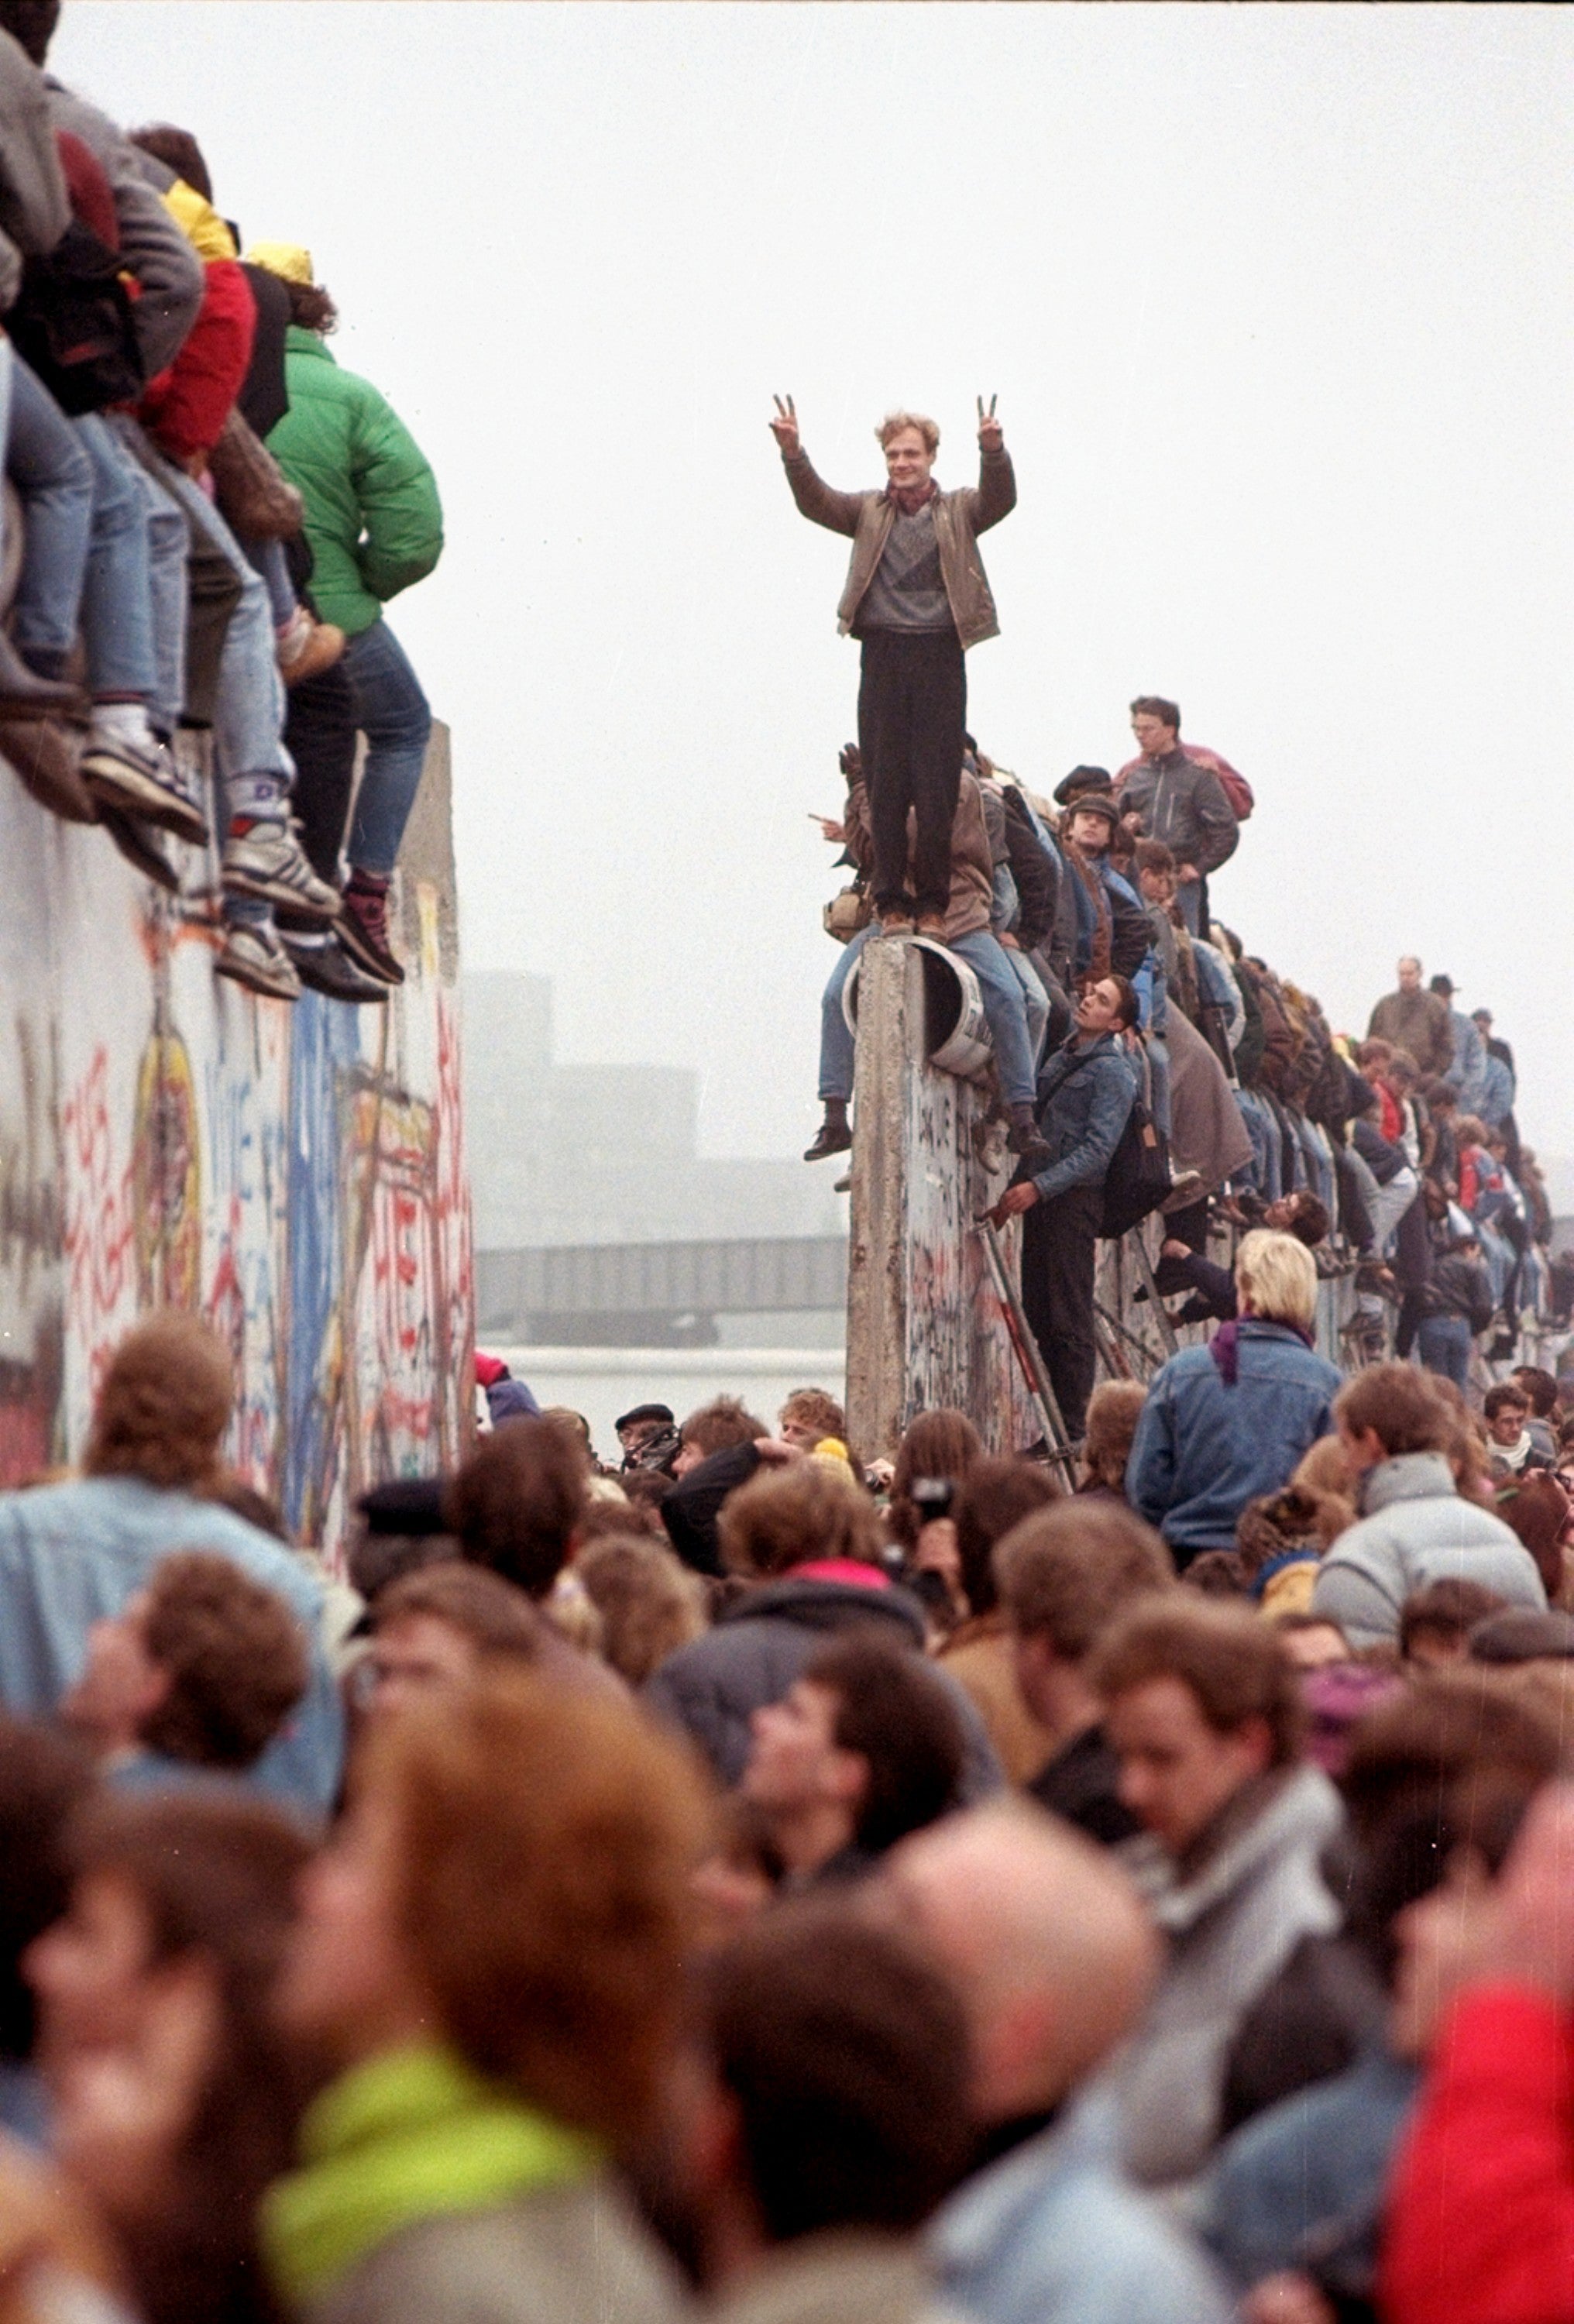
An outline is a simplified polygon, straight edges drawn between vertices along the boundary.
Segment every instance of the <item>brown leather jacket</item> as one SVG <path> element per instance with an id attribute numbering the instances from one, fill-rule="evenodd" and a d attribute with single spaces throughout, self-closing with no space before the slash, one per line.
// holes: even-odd
<path id="1" fill-rule="evenodd" d="M 983 812 L 982 798 L 976 777 L 963 769 L 951 837 L 951 881 L 943 941 L 949 944 L 960 936 L 990 929 L 992 906 L 992 858 Z M 847 853 L 860 871 L 872 870 L 873 852 L 865 786 L 861 778 L 851 788 L 844 822 Z M 908 813 L 909 849 L 916 829 L 916 817 Z"/>
<path id="2" fill-rule="evenodd" d="M 963 650 L 999 633 L 996 610 L 977 545 L 977 536 L 1000 521 L 1016 504 L 1016 484 L 1010 456 L 1004 450 L 981 454 L 979 486 L 938 493 L 933 503 L 943 580 Z M 853 547 L 837 617 L 842 635 L 848 634 L 881 557 L 895 516 L 894 505 L 883 489 L 842 493 L 824 484 L 803 451 L 783 463 L 797 508 L 810 521 L 852 538 Z"/>

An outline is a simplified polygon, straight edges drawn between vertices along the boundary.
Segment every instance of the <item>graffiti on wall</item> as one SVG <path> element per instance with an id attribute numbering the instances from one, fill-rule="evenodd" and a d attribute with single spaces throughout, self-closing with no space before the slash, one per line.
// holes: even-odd
<path id="1" fill-rule="evenodd" d="M 213 927 L 141 888 L 93 835 L 52 827 L 31 803 L 0 795 L 0 845 L 37 852 L 37 924 L 0 922 L 0 964 L 16 1013 L 0 1034 L 0 1484 L 23 1481 L 82 1453 L 93 1397 L 116 1342 L 139 1314 L 165 1304 L 194 1309 L 212 1321 L 233 1351 L 239 1392 L 229 1458 L 246 1480 L 279 1501 L 299 1539 L 335 1545 L 354 1492 L 389 1475 L 434 1472 L 460 1455 L 470 1426 L 474 1332 L 469 1212 L 459 1107 L 459 1036 L 451 962 L 439 963 L 437 895 L 412 881 L 421 954 L 387 1010 L 351 1011 L 308 992 L 294 1009 L 256 1001 L 212 977 Z"/>

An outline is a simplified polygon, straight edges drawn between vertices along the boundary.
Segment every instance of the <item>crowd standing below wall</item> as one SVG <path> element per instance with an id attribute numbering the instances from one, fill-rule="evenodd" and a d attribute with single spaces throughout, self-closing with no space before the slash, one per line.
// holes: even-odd
<path id="1" fill-rule="evenodd" d="M 25 521 L 7 640 L 0 640 L 0 754 L 42 805 L 69 820 L 98 825 L 142 874 L 218 925 L 217 973 L 287 1002 L 307 984 L 345 1003 L 381 1003 L 404 973 L 389 937 L 387 899 L 400 842 L 416 797 L 432 721 L 420 686 L 382 613 L 386 602 L 434 569 L 442 548 L 441 513 L 430 467 L 377 390 L 336 366 L 325 342 L 337 312 L 302 248 L 241 240 L 218 209 L 203 152 L 189 132 L 162 124 L 129 134 L 42 72 L 59 0 L 9 0 L 0 10 L 0 439 Z"/>

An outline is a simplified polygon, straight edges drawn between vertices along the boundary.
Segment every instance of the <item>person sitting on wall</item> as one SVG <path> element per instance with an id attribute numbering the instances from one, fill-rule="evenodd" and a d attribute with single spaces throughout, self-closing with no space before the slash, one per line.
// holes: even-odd
<path id="1" fill-rule="evenodd" d="M 1041 1167 L 1048 1157 L 1035 1127 L 1033 1051 L 1023 987 L 990 928 L 993 908 L 993 864 L 979 781 L 971 773 L 961 770 L 950 844 L 949 899 L 945 912 L 929 932 L 973 969 L 989 1023 L 1001 1095 L 1009 1117 L 1008 1144 L 1012 1151 Z M 823 998 L 819 1091 L 824 1119 L 804 1159 L 814 1161 L 849 1149 L 852 1141 L 847 1110 L 852 1095 L 855 1051 L 842 1010 L 842 993 L 855 963 L 877 929 L 872 924 L 848 943 L 833 971 Z M 851 786 L 845 824 L 826 826 L 827 836 L 843 843 L 861 869 L 874 861 L 871 816 L 862 776 Z M 916 822 L 910 820 L 908 874 L 915 886 L 919 881 Z"/>

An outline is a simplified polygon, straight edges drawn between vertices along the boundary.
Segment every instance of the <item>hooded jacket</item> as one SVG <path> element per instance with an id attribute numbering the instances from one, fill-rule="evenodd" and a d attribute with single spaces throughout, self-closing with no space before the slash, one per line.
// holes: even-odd
<path id="1" fill-rule="evenodd" d="M 314 557 L 312 595 L 321 618 L 358 637 L 380 618 L 384 603 L 431 573 L 443 549 L 442 512 L 432 469 L 408 430 L 375 386 L 339 366 L 319 336 L 293 325 L 287 330 L 285 364 L 290 409 L 268 437 L 269 448 L 306 502 L 305 531 Z"/>
<path id="2" fill-rule="evenodd" d="M 1545 1611 L 1546 1594 L 1531 1554 L 1500 1518 L 1459 1495 L 1448 1460 L 1441 1451 L 1423 1451 L 1394 1456 L 1367 1471 L 1362 1483 L 1360 1519 L 1339 1536 L 1325 1555 L 1312 1598 L 1312 1612 L 1336 1624 L 1357 1651 L 1397 1638 L 1402 1608 L 1408 1596 L 1441 1579 L 1469 1580 L 1496 1591 L 1511 1604 Z"/>
<path id="3" fill-rule="evenodd" d="M 981 453 L 979 486 L 936 493 L 931 503 L 946 596 L 963 650 L 999 633 L 996 610 L 977 545 L 977 536 L 1008 515 L 1016 504 L 1016 484 L 1010 456 L 1003 450 Z M 841 634 L 849 634 L 885 549 L 897 509 L 884 488 L 844 493 L 824 484 L 802 450 L 782 463 L 799 512 L 815 523 L 853 539 L 853 548 L 837 617 Z"/>
<path id="4" fill-rule="evenodd" d="M 1303 1765 L 1269 1772 L 1238 1792 L 1186 1867 L 1174 1865 L 1153 1840 L 1132 1844 L 1127 1861 L 1148 1892 L 1154 1916 L 1169 1949 L 1165 1968 L 1144 2020 L 1092 2089 L 1114 2103 L 1126 2168 L 1141 2185 L 1175 2187 L 1196 2179 L 1220 2135 L 1224 2077 L 1231 2043 L 1250 2010 L 1304 1936 L 1330 1934 L 1340 1916 L 1319 1869 L 1321 1854 L 1342 1821 L 1338 1794 L 1321 1770 Z"/>
<path id="5" fill-rule="evenodd" d="M 838 1561 L 833 1573 L 812 1563 L 762 1584 L 722 1611 L 711 1631 L 668 1655 L 646 1683 L 643 1698 L 656 1712 L 687 1733 L 727 1789 L 738 1784 L 750 1753 L 752 1712 L 783 1699 L 818 1649 L 831 1638 L 851 1629 L 869 1628 L 890 1643 L 923 1652 L 925 1627 L 919 1602 L 875 1567 L 854 1569 Z M 999 1765 L 971 1698 L 942 1665 L 934 1666 L 962 1720 L 966 1748 L 962 1794 L 970 1802 L 1000 1787 Z"/>

